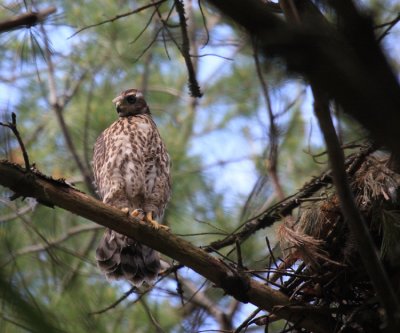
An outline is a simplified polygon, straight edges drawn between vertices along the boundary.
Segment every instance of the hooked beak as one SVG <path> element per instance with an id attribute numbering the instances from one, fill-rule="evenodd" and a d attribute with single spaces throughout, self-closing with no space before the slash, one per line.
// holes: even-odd
<path id="1" fill-rule="evenodd" d="M 119 114 L 122 110 L 120 106 L 121 103 L 119 101 L 115 103 L 117 113 Z"/>

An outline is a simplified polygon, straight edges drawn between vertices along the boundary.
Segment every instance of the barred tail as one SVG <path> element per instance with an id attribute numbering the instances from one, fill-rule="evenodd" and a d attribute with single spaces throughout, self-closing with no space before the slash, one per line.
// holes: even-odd
<path id="1" fill-rule="evenodd" d="M 159 255 L 158 252 L 144 245 L 143 245 L 128 237 L 117 233 L 107 228 L 96 250 L 96 258 L 98 266 L 108 279 L 125 279 L 131 281 L 135 286 L 140 287 L 144 281 L 150 285 L 156 278 L 161 268 Z"/>

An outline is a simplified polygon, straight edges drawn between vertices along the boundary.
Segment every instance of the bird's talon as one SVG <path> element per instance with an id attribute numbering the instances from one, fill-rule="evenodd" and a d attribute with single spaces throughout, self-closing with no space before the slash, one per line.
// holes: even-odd
<path id="1" fill-rule="evenodd" d="M 160 228 L 166 230 L 164 231 L 169 231 L 170 229 L 168 226 L 160 224 L 158 224 Z"/>
<path id="2" fill-rule="evenodd" d="M 144 214 L 143 210 L 141 209 L 136 209 L 131 212 L 131 216 L 137 219 L 142 220 L 143 220 L 145 215 Z"/>
<path id="3" fill-rule="evenodd" d="M 121 209 L 122 212 L 128 215 L 129 213 L 129 208 L 127 207 L 125 207 Z"/>
<path id="4" fill-rule="evenodd" d="M 165 230 L 169 230 L 169 227 L 164 225 L 159 224 L 156 220 L 154 220 L 152 216 L 152 212 L 148 212 L 150 213 L 147 213 L 144 220 L 149 223 L 150 223 L 153 228 L 157 230 L 160 229 L 160 228 Z"/>

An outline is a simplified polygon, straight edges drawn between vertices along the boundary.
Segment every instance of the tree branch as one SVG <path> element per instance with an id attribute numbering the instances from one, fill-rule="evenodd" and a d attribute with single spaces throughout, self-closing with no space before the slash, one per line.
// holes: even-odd
<path id="1" fill-rule="evenodd" d="M 116 20 L 135 14 L 140 12 L 151 7 L 157 6 L 167 1 L 168 0 L 160 0 L 143 6 L 131 11 L 121 14 L 116 15 L 112 18 L 84 27 L 78 30 L 69 37 L 70 39 L 81 32 L 90 28 L 96 27 L 104 24 L 113 22 Z"/>
<path id="2" fill-rule="evenodd" d="M 63 112 L 66 105 L 58 96 L 57 91 L 55 69 L 50 48 L 50 42 L 46 31 L 42 24 L 40 28 L 44 38 L 45 46 L 44 54 L 48 67 L 48 84 L 49 98 L 48 96 L 49 103 L 55 114 L 67 146 L 74 160 L 84 179 L 86 186 L 91 193 L 95 194 L 96 192 L 91 174 L 82 161 L 78 153 L 65 120 Z M 73 95 L 69 95 L 66 99 L 66 101 L 71 99 Z"/>
<path id="3" fill-rule="evenodd" d="M 179 17 L 180 25 L 182 36 L 182 45 L 180 49 L 181 53 L 184 58 L 187 67 L 189 78 L 189 88 L 191 96 L 199 98 L 203 96 L 202 95 L 196 76 L 195 70 L 193 64 L 191 60 L 190 51 L 190 43 L 188 35 L 186 20 L 185 14 L 184 5 L 182 0 L 175 0 L 175 6 Z"/>
<path id="4" fill-rule="evenodd" d="M 0 33 L 7 32 L 16 29 L 29 28 L 41 22 L 48 16 L 56 12 L 56 8 L 52 6 L 48 8 L 38 12 L 33 12 L 35 11 L 25 13 L 8 19 L 4 21 L 0 22 Z"/>
<path id="5" fill-rule="evenodd" d="M 28 155 L 26 149 L 19 132 L 17 128 L 16 118 L 16 114 L 12 111 L 12 122 L 10 123 L 4 123 L 0 122 L 0 125 L 6 127 L 10 128 L 13 133 L 17 139 L 18 142 L 20 146 L 23 155 L 25 166 L 25 168 L 28 172 L 30 169 L 30 164 Z"/>
<path id="6" fill-rule="evenodd" d="M 134 219 L 121 211 L 105 204 L 73 188 L 64 182 L 55 180 L 38 173 L 30 172 L 28 177 L 24 169 L 7 161 L 0 161 L 0 184 L 25 197 L 32 197 L 49 205 L 57 206 L 135 239 L 176 260 L 208 279 L 219 288 L 243 302 L 250 302 L 258 307 L 274 313 L 280 317 L 296 323 L 299 327 L 303 327 L 316 332 L 327 333 L 333 331 L 335 323 L 330 316 L 323 314 L 315 307 L 306 305 L 301 307 L 295 307 L 284 294 L 265 285 L 243 274 L 239 274 L 235 269 L 188 242 L 163 229 L 155 230 L 147 223 Z"/>

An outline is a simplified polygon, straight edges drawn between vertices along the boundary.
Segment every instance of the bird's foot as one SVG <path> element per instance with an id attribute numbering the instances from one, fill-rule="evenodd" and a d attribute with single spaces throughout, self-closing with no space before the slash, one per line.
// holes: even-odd
<path id="1" fill-rule="evenodd" d="M 131 212 L 131 216 L 135 218 L 140 220 L 144 220 L 145 216 L 144 211 L 141 209 L 136 209 Z"/>
<path id="2" fill-rule="evenodd" d="M 153 219 L 152 214 L 152 212 L 148 212 L 145 217 L 144 220 L 146 222 L 150 223 L 153 228 L 157 230 L 161 228 L 167 231 L 169 230 L 169 227 L 158 223 L 157 221 Z"/>
<path id="3" fill-rule="evenodd" d="M 126 214 L 129 215 L 129 208 L 127 207 L 123 207 L 125 208 L 121 208 L 121 211 Z"/>

